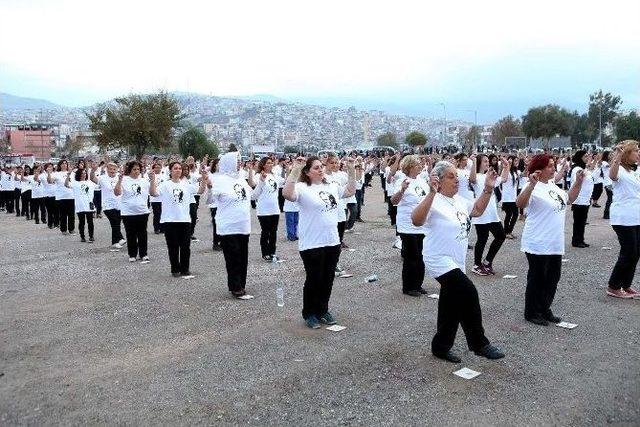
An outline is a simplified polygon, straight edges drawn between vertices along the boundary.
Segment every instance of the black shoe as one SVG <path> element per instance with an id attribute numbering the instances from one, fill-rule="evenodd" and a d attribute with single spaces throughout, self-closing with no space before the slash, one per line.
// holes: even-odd
<path id="1" fill-rule="evenodd" d="M 525 317 L 525 321 L 526 320 L 532 323 L 542 326 L 548 326 L 548 321 L 541 316 L 540 315 L 536 315 L 536 316 L 529 317 Z"/>
<path id="2" fill-rule="evenodd" d="M 80 241 L 84 243 L 86 243 L 86 239 L 83 237 L 81 237 Z"/>
<path id="3" fill-rule="evenodd" d="M 157 234 L 161 234 L 160 230 L 156 230 L 155 229 L 154 234 L 159 235 Z"/>
<path id="4" fill-rule="evenodd" d="M 601 205 L 600 205 L 596 203 L 592 204 L 592 207 L 595 208 L 601 208 Z"/>
<path id="5" fill-rule="evenodd" d="M 214 245 L 212 249 L 214 250 L 212 251 L 222 251 L 222 247 L 219 245 Z"/>
<path id="6" fill-rule="evenodd" d="M 422 287 L 418 289 L 418 293 L 419 292 L 424 295 L 429 293 L 427 292 L 429 291 L 427 291 L 423 288 Z"/>
<path id="7" fill-rule="evenodd" d="M 572 244 L 573 247 L 580 248 L 585 248 L 589 247 L 589 245 L 585 243 L 581 243 L 577 244 Z"/>
<path id="8" fill-rule="evenodd" d="M 484 357 L 488 359 L 495 360 L 505 357 L 505 354 L 501 352 L 498 348 L 490 344 L 487 344 L 480 349 L 474 352 L 476 355 Z"/>
<path id="9" fill-rule="evenodd" d="M 411 290 L 409 291 L 403 291 L 404 294 L 407 295 L 414 297 L 419 297 L 423 294 L 420 291 L 416 290 Z"/>
<path id="10" fill-rule="evenodd" d="M 551 312 L 549 312 L 549 314 L 542 317 L 549 322 L 556 324 L 561 322 L 562 320 L 560 317 L 556 316 Z"/>
<path id="11" fill-rule="evenodd" d="M 172 273 L 172 275 L 174 278 L 178 278 L 182 276 L 181 275 L 179 272 L 176 272 Z"/>
<path id="12" fill-rule="evenodd" d="M 456 355 L 450 351 L 446 352 L 448 353 L 441 354 L 433 353 L 433 355 L 437 358 L 453 363 L 461 363 L 462 360 Z"/>

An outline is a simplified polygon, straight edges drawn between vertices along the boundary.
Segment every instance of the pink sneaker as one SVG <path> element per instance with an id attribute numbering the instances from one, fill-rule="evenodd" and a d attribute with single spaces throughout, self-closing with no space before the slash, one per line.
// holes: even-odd
<path id="1" fill-rule="evenodd" d="M 495 275 L 495 273 L 492 267 L 492 264 L 490 263 L 484 262 L 483 261 L 482 266 L 488 274 L 493 275 Z"/>
<path id="2" fill-rule="evenodd" d="M 487 276 L 491 274 L 485 269 L 483 265 L 477 266 L 479 265 L 474 265 L 472 269 L 472 272 L 480 276 Z"/>
<path id="3" fill-rule="evenodd" d="M 633 296 L 620 289 L 613 289 L 609 287 L 608 286 L 606 293 L 609 297 L 610 296 L 618 298 L 627 299 L 633 298 Z"/>
<path id="4" fill-rule="evenodd" d="M 625 288 L 624 291 L 627 295 L 629 295 L 633 298 L 639 298 L 640 296 L 640 292 L 637 291 L 631 287 L 627 287 L 629 288 Z"/>

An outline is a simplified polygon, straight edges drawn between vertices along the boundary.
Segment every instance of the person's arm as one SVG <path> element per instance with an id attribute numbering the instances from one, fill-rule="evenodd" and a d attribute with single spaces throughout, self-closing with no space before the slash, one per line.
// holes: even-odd
<path id="1" fill-rule="evenodd" d="M 95 173 L 96 169 L 94 167 L 91 171 L 91 173 L 89 179 L 93 182 L 98 185 L 99 184 L 98 179 L 95 175 Z"/>
<path id="2" fill-rule="evenodd" d="M 493 194 L 494 188 L 497 178 L 497 174 L 495 170 L 491 170 L 486 173 L 486 176 L 484 188 L 480 196 L 476 200 L 474 204 L 473 208 L 470 214 L 471 217 L 476 217 L 481 216 L 484 212 Z"/>
<path id="3" fill-rule="evenodd" d="M 266 173 L 263 171 L 257 180 L 257 185 L 254 185 L 254 190 L 252 193 L 252 198 L 253 200 L 257 200 L 264 188 L 265 183 Z M 252 186 L 251 182 L 255 183 L 256 182 L 252 179 L 249 185 Z"/>
<path id="4" fill-rule="evenodd" d="M 254 180 L 254 165 L 252 161 L 248 170 L 248 177 L 247 181 L 250 187 L 254 188 L 256 187 L 256 183 Z"/>
<path id="5" fill-rule="evenodd" d="M 197 192 L 198 195 L 202 195 L 210 185 L 208 177 L 208 174 L 205 166 L 204 166 L 203 166 L 201 170 L 201 176 L 199 182 L 199 186 Z M 208 161 L 208 155 L 206 158 Z M 207 164 L 205 163 L 202 164 L 205 165 Z"/>
<path id="6" fill-rule="evenodd" d="M 508 162 L 505 158 L 501 158 L 501 165 L 502 169 L 500 177 L 500 183 L 508 182 L 510 171 L 510 167 Z"/>
<path id="7" fill-rule="evenodd" d="M 298 196 L 295 190 L 295 185 L 299 180 L 304 164 L 304 160 L 305 159 L 301 158 L 296 159 L 296 164 L 292 168 L 291 172 L 287 178 L 282 192 L 284 198 L 292 202 L 296 201 Z"/>
<path id="8" fill-rule="evenodd" d="M 118 180 L 114 188 L 114 195 L 117 196 L 121 196 L 122 194 L 122 187 L 123 173 L 119 174 Z"/>
<path id="9" fill-rule="evenodd" d="M 355 175 L 355 170 L 354 159 L 350 157 L 347 160 L 347 169 L 348 181 L 345 187 L 344 194 L 343 192 L 342 198 L 346 198 L 350 197 L 354 195 L 356 190 Z"/>
<path id="10" fill-rule="evenodd" d="M 46 179 L 48 184 L 55 184 L 55 178 L 52 177 L 52 173 L 48 171 L 46 173 L 47 177 Z"/>
<path id="11" fill-rule="evenodd" d="M 400 158 L 400 156 L 396 156 L 394 162 L 390 167 L 390 171 L 387 177 L 387 183 L 392 183 L 392 181 L 396 173 L 399 166 Z"/>
<path id="12" fill-rule="evenodd" d="M 71 174 L 71 172 L 68 172 L 66 176 L 65 183 L 64 182 L 65 187 L 70 188 L 71 188 L 70 178 Z"/>
<path id="13" fill-rule="evenodd" d="M 412 222 L 414 226 L 421 226 L 425 223 L 433 203 L 436 194 L 439 188 L 439 179 L 435 176 L 430 176 L 429 185 L 430 191 L 426 196 L 416 207 L 413 211 L 411 217 Z"/>
<path id="14" fill-rule="evenodd" d="M 615 155 L 613 159 L 610 164 L 609 172 L 609 176 L 612 181 L 617 181 L 618 179 L 619 169 L 621 161 L 621 157 L 622 149 L 621 145 L 617 145 L 615 149 Z"/>
<path id="15" fill-rule="evenodd" d="M 405 179 L 402 183 L 400 189 L 393 194 L 391 198 L 391 202 L 393 206 L 398 205 L 398 204 L 401 200 L 409 184 L 409 180 Z"/>
<path id="16" fill-rule="evenodd" d="M 476 184 L 477 179 L 477 158 L 475 154 L 471 156 L 472 163 L 472 167 L 470 172 L 469 181 L 472 184 Z"/>
<path id="17" fill-rule="evenodd" d="M 155 174 L 156 173 L 151 170 L 148 175 L 149 175 L 150 186 L 149 190 L 149 194 L 154 197 L 158 197 L 159 195 L 158 191 L 156 178 Z"/>
<path id="18" fill-rule="evenodd" d="M 584 178 L 584 172 L 585 171 L 581 170 L 576 171 L 575 179 L 569 191 L 568 196 L 568 204 L 572 204 L 577 198 L 580 192 Z"/>
<path id="19" fill-rule="evenodd" d="M 532 193 L 535 187 L 538 182 L 539 174 L 540 176 L 540 171 L 536 171 L 528 176 L 529 180 L 529 184 L 521 191 L 516 200 L 516 204 L 518 208 L 523 209 L 527 207 Z"/>

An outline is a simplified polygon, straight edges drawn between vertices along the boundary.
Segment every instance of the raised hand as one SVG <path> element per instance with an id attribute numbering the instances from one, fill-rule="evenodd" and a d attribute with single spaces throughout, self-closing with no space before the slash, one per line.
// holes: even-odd
<path id="1" fill-rule="evenodd" d="M 576 182 L 577 184 L 581 184 L 583 181 L 585 176 L 584 171 L 585 170 L 578 170 L 576 173 Z"/>
<path id="2" fill-rule="evenodd" d="M 485 183 L 485 187 L 491 187 L 491 188 L 495 187 L 496 180 L 498 176 L 497 172 L 493 169 L 491 168 L 486 174 Z"/>
<path id="3" fill-rule="evenodd" d="M 405 191 L 408 187 L 410 183 L 411 182 L 407 179 L 405 179 L 401 184 L 402 191 Z"/>
<path id="4" fill-rule="evenodd" d="M 534 187 L 539 181 L 539 177 L 541 172 L 542 171 L 538 170 L 531 174 L 529 174 L 529 181 Z"/>
<path id="5" fill-rule="evenodd" d="M 433 174 L 430 177 L 428 185 L 429 183 L 430 192 L 433 193 L 437 193 L 440 187 L 440 181 L 437 175 Z"/>

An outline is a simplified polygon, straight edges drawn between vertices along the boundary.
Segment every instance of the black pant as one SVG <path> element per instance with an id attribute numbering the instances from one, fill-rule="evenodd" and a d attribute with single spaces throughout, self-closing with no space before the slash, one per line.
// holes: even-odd
<path id="1" fill-rule="evenodd" d="M 550 308 L 554 299 L 561 274 L 562 255 L 538 255 L 526 253 L 529 266 L 527 277 L 527 283 L 525 295 L 525 304 L 524 317 L 528 319 L 539 316 L 545 317 L 551 314 Z"/>
<path id="2" fill-rule="evenodd" d="M 278 191 L 278 203 L 280 211 L 281 212 L 283 212 L 283 209 L 285 201 L 283 194 L 282 195 L 283 188 L 279 188 Z"/>
<path id="3" fill-rule="evenodd" d="M 502 202 L 502 209 L 505 213 L 504 224 L 504 230 L 505 234 L 510 234 L 512 233 L 518 218 L 518 209 L 515 202 Z"/>
<path id="4" fill-rule="evenodd" d="M 98 191 L 94 191 L 94 193 L 93 202 L 96 209 L 96 215 L 98 216 L 102 214 L 101 194 L 101 190 L 96 190 Z"/>
<path id="5" fill-rule="evenodd" d="M 603 214 L 603 219 L 609 219 L 610 217 L 610 208 L 612 201 L 613 192 L 610 186 L 606 186 L 608 187 L 605 187 L 606 197 L 607 197 Z"/>
<path id="6" fill-rule="evenodd" d="M 58 207 L 54 196 L 49 196 L 45 198 L 45 203 L 47 214 L 47 220 L 48 228 L 52 229 L 53 228 L 59 226 L 59 220 Z"/>
<path id="7" fill-rule="evenodd" d="M 217 212 L 217 208 L 210 208 L 211 220 L 212 220 L 213 232 L 212 231 L 213 237 L 213 246 L 219 246 L 220 244 L 220 237 L 217 233 L 217 229 L 215 221 L 216 214 Z"/>
<path id="8" fill-rule="evenodd" d="M 171 273 L 180 273 L 185 274 L 189 273 L 190 255 L 190 223 L 184 222 L 167 222 L 163 224 L 163 228 L 168 251 L 171 269 Z"/>
<path id="9" fill-rule="evenodd" d="M 134 259 L 137 255 L 140 258 L 147 256 L 147 226 L 149 214 L 142 214 L 138 215 L 133 215 L 121 216 L 125 228 L 125 232 L 127 240 L 127 248 L 129 257 Z"/>
<path id="10" fill-rule="evenodd" d="M 305 250 L 300 252 L 306 275 L 303 291 L 303 303 L 302 315 L 305 320 L 313 315 L 319 317 L 327 313 L 335 275 L 335 271 L 340 255 L 340 245 Z"/>
<path id="11" fill-rule="evenodd" d="M 56 201 L 58 208 L 60 232 L 73 232 L 75 228 L 75 207 L 73 199 L 62 199 Z"/>
<path id="12" fill-rule="evenodd" d="M 260 244 L 262 256 L 276 255 L 276 244 L 279 215 L 264 215 L 258 217 L 261 228 Z"/>
<path id="13" fill-rule="evenodd" d="M 612 226 L 618 237 L 620 245 L 620 252 L 616 263 L 611 274 L 609 281 L 609 287 L 613 289 L 629 288 L 632 284 L 638 261 L 640 258 L 640 226 L 628 226 L 614 225 Z"/>
<path id="14" fill-rule="evenodd" d="M 343 241 L 344 234 L 346 225 L 346 221 L 340 221 L 342 222 L 338 222 L 337 225 L 339 237 L 340 242 L 342 243 Z"/>
<path id="15" fill-rule="evenodd" d="M 248 251 L 249 235 L 241 234 L 234 234 L 230 235 L 221 235 L 220 239 L 226 266 L 228 287 L 230 292 L 240 292 L 244 290 L 246 286 L 246 281 L 248 265 Z"/>
<path id="16" fill-rule="evenodd" d="M 161 232 L 163 227 L 160 221 L 162 209 L 162 203 L 160 202 L 151 202 L 151 206 L 153 214 L 153 224 L 154 232 L 157 232 L 155 233 Z"/>
<path id="17" fill-rule="evenodd" d="M 400 237 L 402 241 L 403 260 L 402 273 L 402 289 L 405 293 L 412 290 L 419 290 L 422 286 L 425 273 L 425 269 L 422 254 L 424 234 L 410 234 L 400 233 Z"/>
<path id="18" fill-rule="evenodd" d="M 442 285 L 438 302 L 437 331 L 432 341 L 432 353 L 440 355 L 445 354 L 452 348 L 459 324 L 461 325 L 466 337 L 469 350 L 476 351 L 489 344 L 489 340 L 485 337 L 482 322 L 482 317 L 478 293 L 472 281 L 459 269 L 455 269 L 435 278 Z"/>
<path id="19" fill-rule="evenodd" d="M 43 223 L 46 223 L 46 219 L 45 198 L 31 198 L 31 204 L 30 208 L 32 217 L 35 219 L 35 223 L 39 225 L 41 219 Z"/>
<path id="20" fill-rule="evenodd" d="M 21 190 L 19 189 L 15 189 L 13 195 L 15 208 L 16 212 L 16 216 L 20 216 L 21 214 L 20 208 L 21 194 Z"/>
<path id="21" fill-rule="evenodd" d="M 31 197 L 32 191 L 28 190 L 21 193 L 22 210 L 21 213 L 22 216 L 26 216 L 27 219 L 31 219 L 30 204 L 31 206 Z"/>
<path id="22" fill-rule="evenodd" d="M 397 208 L 398 207 L 393 205 L 389 198 L 388 203 L 388 214 L 390 218 L 391 222 L 391 225 L 394 226 L 396 225 Z"/>
<path id="23" fill-rule="evenodd" d="M 598 184 L 594 184 L 594 187 L 592 193 L 591 199 L 595 202 L 597 203 L 603 191 L 603 183 L 596 183 Z"/>
<path id="24" fill-rule="evenodd" d="M 364 186 L 369 186 L 372 178 L 372 174 L 370 173 L 366 173 L 364 177 Z"/>
<path id="25" fill-rule="evenodd" d="M 121 232 L 121 219 L 120 210 L 114 209 L 109 209 L 103 211 L 110 223 L 111 229 L 111 234 L 112 236 L 111 240 L 111 244 L 117 243 L 124 238 Z"/>
<path id="26" fill-rule="evenodd" d="M 357 203 L 347 203 L 347 214 L 348 214 L 345 228 L 349 230 L 353 228 L 355 221 L 358 216 L 358 210 Z"/>
<path id="27" fill-rule="evenodd" d="M 13 213 L 13 191 L 0 191 L 0 207 L 1 207 L 5 208 L 7 213 Z"/>
<path id="28" fill-rule="evenodd" d="M 86 220 L 88 230 L 89 238 L 92 239 L 94 235 L 94 231 L 93 212 L 77 212 L 78 219 L 78 223 L 80 238 L 85 239 L 85 222 Z"/>
<path id="29" fill-rule="evenodd" d="M 587 220 L 589 208 L 589 205 L 576 205 L 572 205 L 573 220 L 573 224 L 572 245 L 576 245 L 584 243 L 584 238 L 585 228 Z"/>
<path id="30" fill-rule="evenodd" d="M 365 189 L 364 185 L 362 190 L 356 190 L 356 194 L 355 194 L 357 202 L 356 215 L 356 219 L 359 220 L 361 219 L 362 206 L 364 205 L 364 199 Z"/>
<path id="31" fill-rule="evenodd" d="M 191 222 L 190 224 L 189 235 L 192 236 L 194 235 L 195 228 L 197 220 L 197 216 L 198 204 L 194 202 L 195 203 L 190 203 L 190 210 L 189 210 Z"/>
<path id="32" fill-rule="evenodd" d="M 477 236 L 477 241 L 474 248 L 474 265 L 481 265 L 483 254 L 488 238 L 490 232 L 493 236 L 493 240 L 488 250 L 486 258 L 487 262 L 492 263 L 495 257 L 502 245 L 505 239 L 505 231 L 501 222 L 494 222 L 486 224 L 475 224 Z"/>

